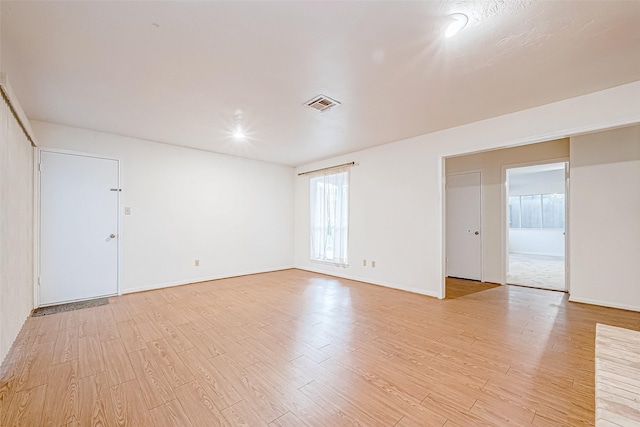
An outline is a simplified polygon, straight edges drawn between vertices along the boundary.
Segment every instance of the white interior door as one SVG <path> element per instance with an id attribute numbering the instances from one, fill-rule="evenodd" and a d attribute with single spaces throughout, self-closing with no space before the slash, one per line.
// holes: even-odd
<path id="1" fill-rule="evenodd" d="M 117 242 L 118 218 L 119 165 L 117 160 L 42 151 L 40 159 L 40 259 L 39 298 L 40 306 L 118 294 L 118 247 Z"/>
<path id="2" fill-rule="evenodd" d="M 481 214 L 481 176 L 480 172 L 453 175 L 447 175 L 446 180 L 446 244 L 447 260 L 446 264 L 447 276 L 475 280 L 482 280 Z"/>

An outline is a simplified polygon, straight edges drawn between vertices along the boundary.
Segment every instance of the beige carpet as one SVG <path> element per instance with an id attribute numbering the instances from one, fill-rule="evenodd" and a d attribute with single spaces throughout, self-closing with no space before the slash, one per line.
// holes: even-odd
<path id="1" fill-rule="evenodd" d="M 507 274 L 507 283 L 548 289 L 565 290 L 565 262 L 564 257 L 520 254 L 509 254 L 509 270 Z"/>

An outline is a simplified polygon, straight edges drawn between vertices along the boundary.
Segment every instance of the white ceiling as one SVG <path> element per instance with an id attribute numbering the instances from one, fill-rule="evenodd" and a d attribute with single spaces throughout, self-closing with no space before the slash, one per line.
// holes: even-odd
<path id="1" fill-rule="evenodd" d="M 559 170 L 564 171 L 565 167 L 564 161 L 559 163 L 549 163 L 537 165 L 520 167 L 512 168 L 507 170 L 509 177 L 521 175 L 527 175 L 546 172 Z"/>
<path id="2" fill-rule="evenodd" d="M 640 2 L 498 0 L 494 1 L 404 2 L 133 2 L 1 1 L 1 62 L 28 117 L 36 119 L 290 165 L 296 165 L 552 102 L 634 81 L 640 80 Z M 470 16 L 469 26 L 452 39 L 442 37 L 446 14 L 461 12 Z M 320 93 L 338 100 L 342 105 L 322 114 L 302 105 Z M 241 144 L 231 138 L 235 112 L 241 110 L 251 138 Z"/>

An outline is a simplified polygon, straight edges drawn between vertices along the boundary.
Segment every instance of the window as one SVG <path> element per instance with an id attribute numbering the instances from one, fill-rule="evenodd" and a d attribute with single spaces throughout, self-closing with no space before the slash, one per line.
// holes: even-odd
<path id="1" fill-rule="evenodd" d="M 310 177 L 310 260 L 344 266 L 348 266 L 347 248 L 348 244 L 349 178 L 349 169 L 336 170 L 335 169 L 325 174 Z"/>
<path id="2" fill-rule="evenodd" d="M 542 224 L 542 218 L 541 195 L 529 195 L 527 196 L 521 196 L 521 228 L 541 228 Z"/>
<path id="3" fill-rule="evenodd" d="M 542 208 L 543 228 L 557 228 L 564 229 L 565 223 L 565 199 L 564 194 L 548 194 L 546 195 L 542 195 Z"/>
<path id="4" fill-rule="evenodd" d="M 565 194 L 539 194 L 537 195 L 515 196 L 509 196 L 508 202 L 509 228 L 525 228 L 564 229 L 565 223 Z"/>
<path id="5" fill-rule="evenodd" d="M 520 196 L 509 196 L 509 224 L 510 228 L 521 228 L 520 215 Z"/>

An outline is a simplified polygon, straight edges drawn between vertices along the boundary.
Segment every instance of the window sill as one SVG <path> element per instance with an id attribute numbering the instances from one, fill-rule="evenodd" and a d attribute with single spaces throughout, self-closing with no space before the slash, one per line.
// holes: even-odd
<path id="1" fill-rule="evenodd" d="M 317 264 L 330 265 L 338 267 L 346 268 L 350 265 L 349 264 L 339 263 L 328 261 L 324 261 L 320 260 L 310 259 L 310 262 Z"/>

